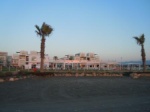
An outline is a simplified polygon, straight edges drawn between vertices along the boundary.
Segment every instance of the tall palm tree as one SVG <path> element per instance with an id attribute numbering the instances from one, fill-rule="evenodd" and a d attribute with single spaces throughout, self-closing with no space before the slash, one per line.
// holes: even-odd
<path id="1" fill-rule="evenodd" d="M 36 29 L 36 31 L 35 31 L 37 34 L 38 35 L 41 37 L 41 52 L 40 50 L 41 57 L 40 70 L 42 72 L 43 72 L 44 60 L 45 56 L 44 52 L 45 54 L 45 37 L 50 35 L 52 33 L 53 29 L 52 27 L 44 22 L 43 23 L 41 27 L 41 28 L 37 25 L 35 25 Z"/>
<path id="2" fill-rule="evenodd" d="M 136 41 L 139 46 L 140 44 L 141 48 L 141 53 L 143 65 L 143 73 L 145 71 L 146 67 L 146 56 L 144 46 L 145 38 L 143 33 L 140 37 L 133 37 Z"/>

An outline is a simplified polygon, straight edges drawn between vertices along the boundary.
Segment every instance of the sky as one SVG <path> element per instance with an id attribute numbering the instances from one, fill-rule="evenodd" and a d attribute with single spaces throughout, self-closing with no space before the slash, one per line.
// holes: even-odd
<path id="1" fill-rule="evenodd" d="M 40 47 L 41 39 L 35 32 L 35 25 L 41 26 L 44 22 L 49 25 L 54 29 L 52 33 L 46 38 L 45 49 L 45 53 L 50 55 L 50 57 L 57 56 L 61 58 L 68 54 L 73 55 L 82 52 L 87 53 L 91 52 L 99 55 L 100 59 L 103 61 L 132 61 L 141 60 L 141 47 L 138 45 L 133 37 L 137 36 L 138 37 L 143 34 L 145 35 L 145 42 L 144 44 L 146 55 L 147 60 L 150 60 L 150 0 L 0 0 L 0 51 L 4 51 L 11 55 L 22 50 L 29 51 L 40 51 Z"/>

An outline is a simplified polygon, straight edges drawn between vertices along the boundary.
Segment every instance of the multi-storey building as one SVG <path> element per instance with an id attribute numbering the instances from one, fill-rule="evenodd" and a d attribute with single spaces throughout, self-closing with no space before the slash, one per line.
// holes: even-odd
<path id="1" fill-rule="evenodd" d="M 65 57 L 59 59 L 57 56 L 54 56 L 53 60 L 50 61 L 49 55 L 47 54 L 45 54 L 44 64 L 44 68 L 47 69 L 49 68 L 54 69 L 93 69 L 110 70 L 121 69 L 121 67 L 119 63 L 115 62 L 103 62 L 100 60 L 98 55 L 93 53 L 78 53 L 74 55 L 65 55 Z M 12 66 L 19 67 L 26 69 L 31 69 L 35 67 L 38 68 L 40 68 L 40 61 L 41 63 L 40 53 L 36 51 L 32 51 L 28 53 L 27 51 L 21 51 L 19 52 L 18 52 L 12 56 Z M 0 55 L 1 59 L 3 56 L 3 60 L 6 60 L 6 57 L 7 53 L 3 53 L 5 54 L 5 59 L 4 56 Z"/>
<path id="2" fill-rule="evenodd" d="M 0 52 L 0 66 L 7 66 L 7 59 L 8 53 L 6 52 Z"/>
<path id="3" fill-rule="evenodd" d="M 40 68 L 40 61 L 41 63 L 40 53 L 36 51 L 31 51 L 29 55 L 27 51 L 19 51 L 21 52 L 17 52 L 17 54 L 14 54 L 12 58 L 12 66 L 23 67 L 21 68 L 28 69 L 32 69 L 33 67 Z M 49 55 L 47 54 L 45 54 L 44 64 L 44 68 L 48 68 L 49 66 Z"/>
<path id="4" fill-rule="evenodd" d="M 12 66 L 14 67 L 18 67 L 19 65 L 19 55 L 17 54 L 13 54 L 12 59 Z"/>
<path id="5" fill-rule="evenodd" d="M 21 52 L 17 52 L 17 54 L 14 54 L 12 58 L 12 66 L 18 67 L 16 66 L 20 67 L 23 67 L 24 68 L 26 63 L 26 59 L 28 56 L 28 52 L 26 51 L 19 51 Z"/>
<path id="6" fill-rule="evenodd" d="M 40 68 L 41 58 L 40 57 L 40 53 L 35 51 L 31 51 L 29 55 L 28 56 L 28 60 L 26 64 L 26 68 L 34 68 L 32 67 Z M 49 55 L 47 54 L 45 54 L 44 65 L 45 70 L 46 69 L 49 68 Z"/>
<path id="7" fill-rule="evenodd" d="M 73 55 L 75 56 L 71 55 L 66 55 L 66 57 L 51 61 L 50 64 L 53 66 L 50 66 L 54 69 L 99 69 L 100 67 L 100 61 L 99 56 L 93 53 L 86 53 L 88 54 L 83 53 L 79 53 L 77 54 Z"/>

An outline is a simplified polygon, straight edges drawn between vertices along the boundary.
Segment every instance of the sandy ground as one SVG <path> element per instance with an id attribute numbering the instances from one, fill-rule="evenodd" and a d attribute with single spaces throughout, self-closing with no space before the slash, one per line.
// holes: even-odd
<path id="1" fill-rule="evenodd" d="M 39 77 L 36 77 L 27 79 L 23 80 L 19 80 L 14 82 L 8 82 L 0 83 L 0 112 L 150 112 L 150 78 L 145 78 L 133 79 L 129 77 L 51 77 L 47 78 Z"/>

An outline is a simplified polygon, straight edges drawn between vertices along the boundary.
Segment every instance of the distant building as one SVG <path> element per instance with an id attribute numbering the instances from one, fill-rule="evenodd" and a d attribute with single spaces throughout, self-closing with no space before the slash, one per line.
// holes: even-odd
<path id="1" fill-rule="evenodd" d="M 45 54 L 44 64 L 44 68 L 47 69 L 51 68 L 52 69 L 89 69 L 106 70 L 121 70 L 125 68 L 122 64 L 119 64 L 119 63 L 115 61 L 116 62 L 102 62 L 100 59 L 98 54 L 92 53 L 81 53 L 83 52 L 72 55 L 65 55 L 65 57 L 61 58 L 56 57 L 58 56 L 54 56 L 53 60 L 50 60 L 49 55 L 47 54 Z M 19 51 L 21 52 L 16 52 L 16 54 L 11 55 L 13 56 L 8 56 L 8 53 L 6 52 L 0 52 L 0 66 L 8 66 L 19 67 L 23 69 L 31 69 L 35 67 L 39 69 L 40 67 L 41 60 L 40 53 L 36 51 L 30 51 L 28 54 L 28 51 Z"/>
<path id="2" fill-rule="evenodd" d="M 51 61 L 50 64 L 52 69 L 100 69 L 100 60 L 98 55 L 93 53 L 86 53 L 88 54 L 82 53 L 78 53 L 74 55 L 66 55 L 66 57 Z"/>
<path id="3" fill-rule="evenodd" d="M 41 58 L 40 57 L 40 53 L 35 51 L 31 51 L 29 55 L 28 56 L 28 62 L 26 64 L 26 68 L 34 68 L 32 67 L 40 68 Z M 45 54 L 44 65 L 45 70 L 46 69 L 49 68 L 49 55 L 47 54 Z"/>
<path id="4" fill-rule="evenodd" d="M 17 52 L 17 54 L 14 54 L 12 58 L 12 66 L 21 67 L 25 67 L 27 56 L 28 58 L 28 52 L 26 51 L 19 51 L 21 52 Z"/>
<path id="5" fill-rule="evenodd" d="M 7 56 L 7 66 L 12 66 L 12 56 Z"/>
<path id="6" fill-rule="evenodd" d="M 12 66 L 17 67 L 19 66 L 19 55 L 17 54 L 13 54 L 12 59 Z"/>
<path id="7" fill-rule="evenodd" d="M 3 66 L 7 66 L 7 59 L 8 53 L 6 52 L 0 52 L 0 65 Z"/>
<path id="8" fill-rule="evenodd" d="M 121 69 L 121 64 L 117 62 L 113 61 L 111 62 L 101 62 L 100 64 L 101 70 L 121 70 L 122 68 Z"/>
<path id="9" fill-rule="evenodd" d="M 35 67 L 38 68 L 40 68 L 40 61 L 41 63 L 40 53 L 36 51 L 31 51 L 29 55 L 27 51 L 20 51 L 19 53 L 18 51 L 16 55 L 15 53 L 12 57 L 12 66 L 19 67 L 21 67 L 25 69 L 31 69 Z M 49 67 L 49 55 L 47 54 L 45 54 L 44 65 L 44 67 L 45 69 Z"/>

